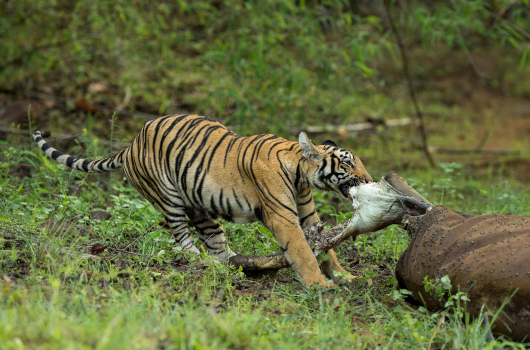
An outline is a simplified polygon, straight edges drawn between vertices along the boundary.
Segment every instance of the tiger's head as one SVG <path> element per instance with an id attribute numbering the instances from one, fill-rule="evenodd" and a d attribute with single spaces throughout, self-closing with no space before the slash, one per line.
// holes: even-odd
<path id="1" fill-rule="evenodd" d="M 329 190 L 337 192 L 344 198 L 350 198 L 349 190 L 351 187 L 360 185 L 362 183 L 369 183 L 373 181 L 372 177 L 366 170 L 359 157 L 344 149 L 340 148 L 332 141 L 328 140 L 323 142 L 321 146 L 314 145 L 304 132 L 301 132 L 299 136 L 299 143 L 302 149 L 303 157 L 309 162 L 308 175 L 314 187 L 324 190 Z"/>

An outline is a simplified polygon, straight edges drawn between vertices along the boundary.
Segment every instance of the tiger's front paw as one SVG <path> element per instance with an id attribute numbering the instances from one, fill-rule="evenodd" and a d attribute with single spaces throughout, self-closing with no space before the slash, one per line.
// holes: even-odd
<path id="1" fill-rule="evenodd" d="M 340 285 L 345 285 L 351 283 L 355 280 L 359 278 L 358 276 L 355 276 L 346 271 L 342 272 L 337 271 L 333 271 L 334 278 L 333 279 L 334 282 Z"/>
<path id="2" fill-rule="evenodd" d="M 327 281 L 320 282 L 316 282 L 311 285 L 310 284 L 310 288 L 333 288 L 338 286 L 333 282 L 329 280 L 325 280 Z"/>
<path id="3" fill-rule="evenodd" d="M 346 285 L 351 283 L 360 278 L 359 276 L 355 276 L 350 274 L 348 275 L 340 277 L 338 282 L 339 284 L 340 285 Z"/>

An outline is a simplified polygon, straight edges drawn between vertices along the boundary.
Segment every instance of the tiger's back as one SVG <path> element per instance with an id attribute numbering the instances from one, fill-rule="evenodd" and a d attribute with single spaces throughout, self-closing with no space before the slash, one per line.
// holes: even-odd
<path id="1" fill-rule="evenodd" d="M 269 134 L 242 137 L 232 132 L 220 123 L 214 122 L 204 117 L 183 115 L 160 118 L 146 123 L 134 141 L 123 161 L 123 167 L 129 181 L 160 210 L 168 205 L 177 206 L 175 195 L 180 198 L 187 214 L 195 219 L 211 218 L 239 222 L 253 222 L 262 220 L 261 209 L 262 202 L 274 202 L 274 187 L 267 183 L 271 169 L 282 169 L 282 164 L 293 162 L 293 149 L 298 146 L 298 153 L 301 158 L 301 149 L 297 143 Z M 282 175 L 293 181 L 293 174 L 284 171 Z"/>

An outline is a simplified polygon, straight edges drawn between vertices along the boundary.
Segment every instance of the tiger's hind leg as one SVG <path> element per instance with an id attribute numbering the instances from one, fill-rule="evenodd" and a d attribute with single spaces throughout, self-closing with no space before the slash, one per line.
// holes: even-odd
<path id="1" fill-rule="evenodd" d="M 157 208 L 162 213 L 165 218 L 167 223 L 171 229 L 173 235 L 177 244 L 181 246 L 183 250 L 191 251 L 195 253 L 200 254 L 199 250 L 193 243 L 189 229 L 185 211 L 182 201 L 179 197 L 176 196 L 172 198 L 172 205 L 164 205 L 161 209 L 157 203 L 154 203 Z"/>
<path id="2" fill-rule="evenodd" d="M 199 254 L 201 253 L 193 243 L 189 230 L 188 223 L 186 216 L 186 207 L 181 195 L 180 190 L 167 177 L 164 172 L 149 173 L 148 170 L 157 169 L 150 162 L 155 160 L 151 160 L 146 164 L 141 163 L 142 166 L 132 166 L 134 162 L 127 161 L 123 167 L 125 175 L 131 184 L 162 214 L 171 230 L 177 244 L 181 246 L 183 250 L 187 250 Z"/>
<path id="3" fill-rule="evenodd" d="M 231 257 L 236 255 L 228 246 L 224 230 L 219 223 L 212 219 L 200 219 L 193 221 L 199 235 L 202 244 L 210 254 L 216 257 L 220 262 L 225 263 Z"/>
<path id="4" fill-rule="evenodd" d="M 200 252 L 191 239 L 191 238 L 186 218 L 184 214 L 183 218 L 175 219 L 173 218 L 169 219 L 166 215 L 166 221 L 171 229 L 177 244 L 181 246 L 183 250 L 191 251 L 195 253 L 200 254 Z"/>

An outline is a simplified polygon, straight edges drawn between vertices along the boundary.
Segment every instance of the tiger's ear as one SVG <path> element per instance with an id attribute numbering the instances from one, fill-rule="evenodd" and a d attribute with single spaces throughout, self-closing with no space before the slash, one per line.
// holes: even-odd
<path id="1" fill-rule="evenodd" d="M 327 140 L 323 142 L 322 145 L 328 145 L 334 147 L 338 147 L 334 142 L 330 140 Z"/>
<path id="2" fill-rule="evenodd" d="M 322 155 L 320 150 L 318 150 L 312 142 L 304 132 L 301 132 L 299 136 L 299 143 L 301 147 L 303 152 L 303 156 L 308 159 L 316 162 L 321 160 L 322 159 Z"/>

